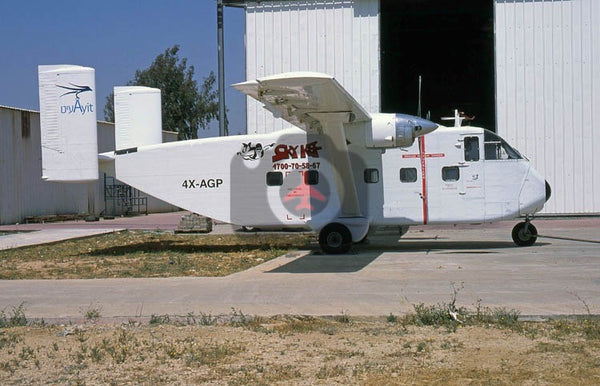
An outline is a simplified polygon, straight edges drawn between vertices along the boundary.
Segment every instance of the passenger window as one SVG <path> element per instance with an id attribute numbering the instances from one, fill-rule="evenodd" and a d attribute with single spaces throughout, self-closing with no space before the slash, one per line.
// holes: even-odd
<path id="1" fill-rule="evenodd" d="M 269 186 L 279 186 L 283 184 L 283 176 L 282 172 L 267 172 L 266 177 L 266 184 Z"/>
<path id="2" fill-rule="evenodd" d="M 364 170 L 364 179 L 365 183 L 377 183 L 379 180 L 379 174 L 378 169 L 374 168 L 369 168 Z"/>
<path id="3" fill-rule="evenodd" d="M 442 179 L 447 182 L 451 182 L 458 181 L 459 179 L 459 168 L 456 166 L 452 166 L 448 167 L 443 167 L 442 170 Z"/>
<path id="4" fill-rule="evenodd" d="M 464 137 L 464 149 L 465 161 L 479 161 L 480 157 L 479 152 L 479 137 Z"/>
<path id="5" fill-rule="evenodd" d="M 310 170 L 304 173 L 304 180 L 305 184 L 310 185 L 317 185 L 319 182 L 319 175 L 318 171 L 314 170 Z"/>
<path id="6" fill-rule="evenodd" d="M 400 171 L 400 181 L 404 183 L 409 183 L 416 182 L 417 180 L 417 169 L 415 168 L 401 168 Z"/>

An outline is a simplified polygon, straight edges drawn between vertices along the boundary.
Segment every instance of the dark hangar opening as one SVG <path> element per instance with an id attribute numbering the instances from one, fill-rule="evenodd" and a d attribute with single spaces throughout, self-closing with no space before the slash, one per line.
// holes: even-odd
<path id="1" fill-rule="evenodd" d="M 418 76 L 422 76 L 422 117 L 430 111 L 432 120 L 439 123 L 442 116 L 453 116 L 454 108 L 476 118 L 472 124 L 495 131 L 494 28 L 493 0 L 381 0 L 380 6 L 381 40 L 381 111 L 391 113 L 397 112 L 416 115 L 418 106 Z M 445 125 L 452 126 L 453 122 L 445 121 Z"/>

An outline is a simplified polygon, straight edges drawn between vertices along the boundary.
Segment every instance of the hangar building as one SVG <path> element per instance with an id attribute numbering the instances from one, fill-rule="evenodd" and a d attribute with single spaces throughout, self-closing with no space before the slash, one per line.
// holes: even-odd
<path id="1" fill-rule="evenodd" d="M 119 182 L 114 180 L 114 164 L 100 164 L 99 182 L 89 184 L 53 183 L 42 180 L 40 117 L 40 112 L 0 106 L 0 192 L 0 225 L 23 222 L 29 217 L 41 217 L 49 215 L 86 215 L 92 212 L 97 216 L 105 217 L 147 212 L 162 212 L 179 210 L 178 208 L 147 195 Z M 114 123 L 98 121 L 98 145 L 100 153 L 115 150 Z M 178 134 L 170 132 L 163 132 L 163 142 L 175 141 Z"/>
<path id="2" fill-rule="evenodd" d="M 553 187 L 553 195 L 544 212 L 556 214 L 600 214 L 600 130 L 593 128 L 594 113 L 600 110 L 600 1 L 594 0 L 326 0 L 259 1 L 223 0 L 224 5 L 245 7 L 246 70 L 247 80 L 285 71 L 318 71 L 333 75 L 368 111 L 417 114 L 419 74 L 423 78 L 422 112 L 430 111 L 432 120 L 440 123 L 440 117 L 451 115 L 455 108 L 477 117 L 473 124 L 494 130 L 525 154 Z M 247 133 L 263 133 L 283 128 L 285 122 L 274 118 L 255 101 L 247 100 Z"/>

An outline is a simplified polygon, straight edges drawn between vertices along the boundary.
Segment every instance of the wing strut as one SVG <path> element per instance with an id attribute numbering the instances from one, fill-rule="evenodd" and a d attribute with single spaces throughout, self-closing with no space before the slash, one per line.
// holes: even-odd
<path id="1" fill-rule="evenodd" d="M 357 193 L 343 124 L 349 121 L 349 112 L 330 113 L 310 113 L 309 115 L 319 121 L 323 132 L 329 139 L 331 146 L 329 146 L 329 155 L 334 174 L 334 179 L 336 184 L 341 206 L 341 216 L 346 217 L 357 217 L 361 216 Z"/>

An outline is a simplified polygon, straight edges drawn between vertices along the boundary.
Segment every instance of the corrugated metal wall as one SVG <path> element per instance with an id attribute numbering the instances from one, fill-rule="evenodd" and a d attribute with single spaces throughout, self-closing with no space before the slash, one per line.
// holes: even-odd
<path id="1" fill-rule="evenodd" d="M 600 213 L 600 130 L 598 126 L 600 107 L 600 0 L 495 0 L 497 111 L 498 132 L 531 160 L 536 169 L 544 175 L 553 188 L 553 194 L 545 209 L 546 213 Z"/>
<path id="2" fill-rule="evenodd" d="M 379 0 L 349 0 L 321 1 L 273 1 L 257 3 L 248 3 L 246 11 L 246 79 L 253 79 L 282 72 L 295 71 L 315 71 L 331 74 L 369 111 L 378 112 L 380 107 L 379 64 Z M 249 134 L 271 132 L 290 125 L 280 119 L 276 119 L 259 104 L 253 100 L 247 99 L 247 125 Z"/>
<path id="3" fill-rule="evenodd" d="M 23 110 L 0 106 L 0 224 L 10 224 L 23 221 L 26 216 L 87 213 L 88 209 L 88 184 L 55 183 L 47 182 L 41 179 L 41 155 L 40 116 L 39 112 Z M 100 152 L 114 150 L 114 124 L 106 122 L 98 122 L 98 143 Z M 178 208 L 149 196 L 148 203 L 148 212 L 157 212 L 176 211 Z M 103 179 L 100 173 L 100 180 L 95 185 L 95 208 L 97 216 L 104 209 L 103 194 Z M 101 172 L 105 171 L 114 176 L 114 164 L 100 164 Z M 163 131 L 163 142 L 176 141 L 176 134 Z"/>
<path id="4" fill-rule="evenodd" d="M 46 182 L 41 179 L 40 117 L 38 112 L 29 111 L 0 107 L 0 224 L 22 222 L 25 216 L 74 213 L 87 213 L 88 184 L 63 184 Z M 24 124 L 23 120 L 28 120 L 30 125 Z"/>

